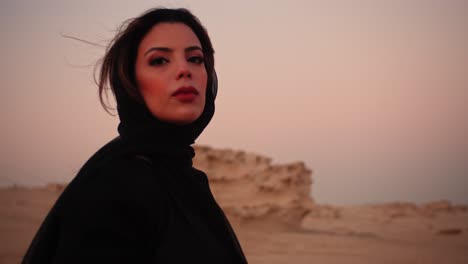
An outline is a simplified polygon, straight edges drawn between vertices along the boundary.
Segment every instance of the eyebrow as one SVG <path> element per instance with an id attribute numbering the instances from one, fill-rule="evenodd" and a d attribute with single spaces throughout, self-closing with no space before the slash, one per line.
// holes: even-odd
<path id="1" fill-rule="evenodd" d="M 144 56 L 145 56 L 149 53 L 153 51 L 155 51 L 172 52 L 173 50 L 173 49 L 166 47 L 152 47 L 145 52 Z M 191 46 L 186 48 L 185 47 L 185 52 L 189 52 L 191 51 L 198 50 L 202 51 L 202 49 L 198 46 Z"/>

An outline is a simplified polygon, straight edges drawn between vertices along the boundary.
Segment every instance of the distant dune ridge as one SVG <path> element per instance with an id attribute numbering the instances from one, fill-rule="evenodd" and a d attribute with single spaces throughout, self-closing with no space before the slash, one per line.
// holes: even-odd
<path id="1" fill-rule="evenodd" d="M 347 206 L 316 204 L 311 197 L 312 179 L 312 171 L 302 162 L 278 165 L 272 163 L 272 159 L 257 154 L 226 149 L 216 149 L 205 146 L 195 146 L 194 167 L 207 172 L 212 192 L 232 223 L 250 263 L 352 263 L 468 263 L 468 207 L 464 205 L 455 205 L 448 201 L 442 200 L 420 205 L 404 202 Z M 47 212 L 67 184 L 52 183 L 46 186 L 34 188 L 17 187 L 0 188 L 0 263 L 18 263 Z"/>

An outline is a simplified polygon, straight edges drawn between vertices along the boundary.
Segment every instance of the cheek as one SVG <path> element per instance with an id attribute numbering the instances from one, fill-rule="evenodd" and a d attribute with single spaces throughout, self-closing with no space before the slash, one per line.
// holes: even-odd
<path id="1" fill-rule="evenodd" d="M 207 85 L 208 81 L 208 79 L 206 71 L 203 71 L 200 75 L 200 83 L 199 83 L 201 90 L 204 93 L 202 94 L 206 94 Z"/>
<path id="2" fill-rule="evenodd" d="M 154 98 L 159 98 L 161 97 L 157 95 L 160 95 L 164 93 L 164 88 L 163 81 L 158 78 L 140 78 L 137 82 L 138 87 L 142 95 L 147 102 L 156 99 Z"/>

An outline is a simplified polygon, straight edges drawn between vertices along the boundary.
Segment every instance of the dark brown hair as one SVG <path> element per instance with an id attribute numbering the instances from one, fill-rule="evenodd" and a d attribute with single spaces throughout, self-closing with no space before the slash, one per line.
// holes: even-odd
<path id="1" fill-rule="evenodd" d="M 95 81 L 99 89 L 99 96 L 101 104 L 108 113 L 111 108 L 104 100 L 104 96 L 108 96 L 107 91 L 110 89 L 115 97 L 117 86 L 121 87 L 129 96 L 139 102 L 144 102 L 135 80 L 135 63 L 139 44 L 144 37 L 151 29 L 155 25 L 163 22 L 178 23 L 182 23 L 191 28 L 201 43 L 204 55 L 204 63 L 208 76 L 207 88 L 213 84 L 214 72 L 214 51 L 209 37 L 206 30 L 200 22 L 191 12 L 186 9 L 155 8 L 147 11 L 140 16 L 126 21 L 119 27 L 118 32 L 108 45 L 106 52 L 102 59 L 97 64 L 95 70 L 99 69 L 98 75 L 95 74 Z"/>

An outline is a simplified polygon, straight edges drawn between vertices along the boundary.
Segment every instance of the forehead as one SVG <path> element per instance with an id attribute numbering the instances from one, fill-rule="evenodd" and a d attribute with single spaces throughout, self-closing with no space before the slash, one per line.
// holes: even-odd
<path id="1" fill-rule="evenodd" d="M 171 23 L 165 22 L 154 25 L 151 29 L 145 36 L 142 40 L 139 46 L 139 50 L 157 46 L 160 47 L 179 48 L 183 49 L 190 46 L 202 46 L 198 38 L 195 34 L 190 27 L 182 23 Z"/>

